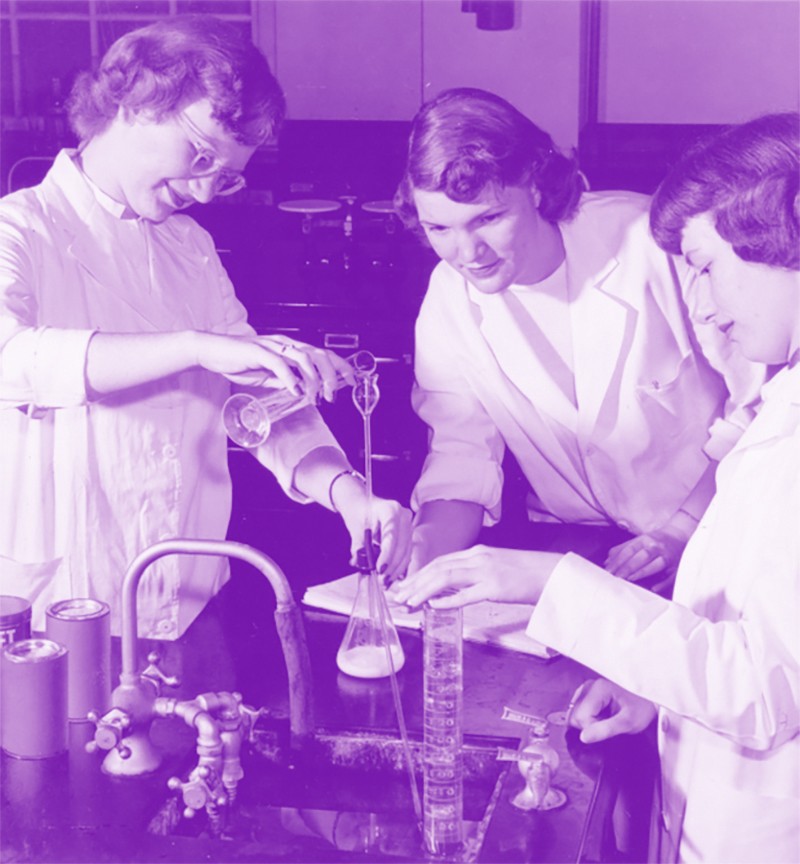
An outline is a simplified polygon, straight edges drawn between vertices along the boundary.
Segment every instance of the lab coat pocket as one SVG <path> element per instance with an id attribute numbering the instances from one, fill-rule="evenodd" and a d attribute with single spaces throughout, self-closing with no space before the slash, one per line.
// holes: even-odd
<path id="1" fill-rule="evenodd" d="M 696 374 L 695 356 L 691 353 L 680 355 L 673 345 L 673 350 L 666 350 L 657 357 L 652 359 L 642 371 L 637 389 L 637 395 L 644 404 L 650 398 L 662 404 L 671 400 L 675 391 L 688 381 L 693 380 L 693 370 Z"/>
<path id="2" fill-rule="evenodd" d="M 635 388 L 643 420 L 642 434 L 648 442 L 647 449 L 654 457 L 656 447 L 661 455 L 656 461 L 658 471 L 669 470 L 673 475 L 696 479 L 706 461 L 701 449 L 708 437 L 708 430 L 721 405 L 719 395 L 711 382 L 705 379 L 694 354 L 687 354 L 670 371 L 664 365 L 646 382 Z"/>

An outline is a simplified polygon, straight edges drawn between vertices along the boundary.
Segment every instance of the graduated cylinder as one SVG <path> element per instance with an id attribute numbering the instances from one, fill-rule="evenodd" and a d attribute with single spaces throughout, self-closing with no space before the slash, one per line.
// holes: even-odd
<path id="1" fill-rule="evenodd" d="M 424 609 L 423 656 L 424 672 L 423 834 L 427 851 L 434 856 L 458 857 L 463 845 L 463 669 L 462 613 L 461 609 L 437 610 L 426 605 Z"/>

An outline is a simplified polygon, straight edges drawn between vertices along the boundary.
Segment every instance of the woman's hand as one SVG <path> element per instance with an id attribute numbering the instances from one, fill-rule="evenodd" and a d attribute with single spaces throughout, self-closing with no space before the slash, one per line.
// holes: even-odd
<path id="1" fill-rule="evenodd" d="M 674 574 L 686 543 L 686 538 L 673 535 L 665 531 L 655 531 L 632 538 L 610 549 L 603 568 L 622 579 L 636 582 L 664 571 L 669 575 Z"/>
<path id="2" fill-rule="evenodd" d="M 342 379 L 351 384 L 355 381 L 352 368 L 347 361 L 330 351 L 290 339 L 282 335 L 235 337 L 203 332 L 196 334 L 196 363 L 206 369 L 223 375 L 237 384 L 253 386 L 277 386 L 284 387 L 294 393 L 305 392 L 314 400 L 320 393 L 330 402 Z"/>
<path id="3" fill-rule="evenodd" d="M 632 734 L 645 730 L 655 718 L 657 713 L 656 706 L 651 702 L 633 694 L 619 686 L 605 679 L 596 679 L 584 683 L 576 691 L 571 701 L 567 718 L 568 724 L 581 730 L 580 739 L 583 743 L 595 743 L 622 734 Z"/>
<path id="4" fill-rule="evenodd" d="M 451 608 L 464 606 L 484 600 L 490 600 L 513 603 L 537 603 L 548 577 L 562 556 L 554 553 L 498 548 L 478 545 L 469 549 L 441 556 L 404 580 L 393 585 L 390 591 L 391 598 L 410 607 L 418 607 L 430 599 L 432 607 Z"/>
<path id="5" fill-rule="evenodd" d="M 369 502 L 363 482 L 348 472 L 336 478 L 330 490 L 332 505 L 341 516 L 351 537 L 351 564 L 357 565 L 357 552 L 365 546 L 365 528 L 371 528 L 373 541 L 379 545 L 380 551 L 375 566 L 379 574 L 384 575 L 390 580 L 398 578 L 404 574 L 408 564 L 411 548 L 412 515 L 410 511 L 395 501 L 374 496 Z"/>

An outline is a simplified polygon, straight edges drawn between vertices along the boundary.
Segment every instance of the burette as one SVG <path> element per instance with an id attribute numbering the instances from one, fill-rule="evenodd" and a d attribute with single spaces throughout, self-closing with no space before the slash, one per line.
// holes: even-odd
<path id="1" fill-rule="evenodd" d="M 372 531 L 373 501 L 372 445 L 371 438 L 371 416 L 380 396 L 376 371 L 366 374 L 357 374 L 352 393 L 353 401 L 363 419 L 364 457 L 367 504 L 367 512 L 364 533 L 364 551 L 369 572 L 367 578 L 373 581 L 371 596 L 377 596 L 377 614 L 387 656 L 393 700 L 410 782 L 413 805 L 418 826 L 421 830 L 423 819 L 422 808 L 415 778 L 413 758 L 398 685 L 395 664 L 388 633 L 389 629 L 390 613 L 376 565 Z"/>

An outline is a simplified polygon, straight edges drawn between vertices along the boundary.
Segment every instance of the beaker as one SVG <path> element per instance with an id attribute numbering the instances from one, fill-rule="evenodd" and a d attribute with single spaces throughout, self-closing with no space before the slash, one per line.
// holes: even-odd
<path id="1" fill-rule="evenodd" d="M 229 397 L 224 404 L 222 412 L 223 424 L 226 432 L 233 442 L 242 447 L 253 448 L 262 445 L 268 438 L 273 424 L 295 412 L 303 408 L 316 403 L 315 399 L 306 393 L 295 394 L 285 388 L 261 388 L 256 392 L 240 392 Z M 374 374 L 377 364 L 373 354 L 365 350 L 361 350 L 346 358 L 355 372 L 357 382 Z M 346 378 L 337 374 L 335 388 L 339 389 L 347 384 Z"/>
<path id="2" fill-rule="evenodd" d="M 358 587 L 347 627 L 337 654 L 337 666 L 344 674 L 359 678 L 383 678 L 400 671 L 405 661 L 405 655 L 395 626 L 390 615 L 380 578 L 374 570 L 358 574 Z"/>

